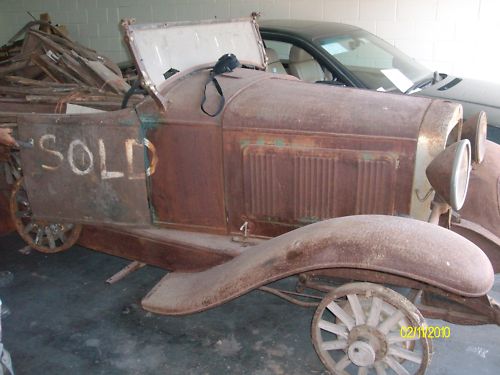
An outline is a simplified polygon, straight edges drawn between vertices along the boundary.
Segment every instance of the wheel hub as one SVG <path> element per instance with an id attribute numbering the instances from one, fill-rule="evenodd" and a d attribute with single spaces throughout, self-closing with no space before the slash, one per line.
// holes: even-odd
<path id="1" fill-rule="evenodd" d="M 370 366 L 374 364 L 376 356 L 375 352 L 373 348 L 369 343 L 362 341 L 356 341 L 348 347 L 348 355 L 350 360 L 356 365 L 361 367 Z"/>
<path id="2" fill-rule="evenodd" d="M 358 366 L 364 367 L 373 365 L 377 361 L 385 357 L 387 350 L 387 343 L 384 335 L 374 327 L 366 325 L 361 325 L 353 328 L 350 332 L 348 338 L 348 348 L 347 353 L 352 362 Z"/>

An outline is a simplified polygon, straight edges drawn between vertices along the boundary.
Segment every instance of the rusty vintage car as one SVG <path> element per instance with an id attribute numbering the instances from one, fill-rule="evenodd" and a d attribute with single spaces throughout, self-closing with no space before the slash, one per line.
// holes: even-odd
<path id="1" fill-rule="evenodd" d="M 115 279 L 146 263 L 171 271 L 142 300 L 143 309 L 159 314 L 180 315 L 205 311 L 258 288 L 302 306 L 316 306 L 311 332 L 314 347 L 325 367 L 334 374 L 424 374 L 432 357 L 431 339 L 425 335 L 401 336 L 402 327 L 426 328 L 424 316 L 461 324 L 500 324 L 500 308 L 488 295 L 500 265 L 498 188 L 500 146 L 485 141 L 486 116 L 482 113 L 463 123 L 461 106 L 453 102 L 306 83 L 290 76 L 266 73 L 266 55 L 255 19 L 138 25 L 124 21 L 125 38 L 149 95 L 142 103 L 118 111 L 74 114 L 15 113 L 14 140 L 5 135 L 3 143 L 10 144 L 23 175 L 14 185 L 10 205 L 18 233 L 35 249 L 49 253 L 65 250 L 76 243 L 135 261 Z M 215 75 L 214 63 L 223 54 L 234 54 L 243 66 Z M 296 275 L 296 290 L 277 289 L 271 282 Z M 404 287 L 404 296 L 388 286 Z"/>

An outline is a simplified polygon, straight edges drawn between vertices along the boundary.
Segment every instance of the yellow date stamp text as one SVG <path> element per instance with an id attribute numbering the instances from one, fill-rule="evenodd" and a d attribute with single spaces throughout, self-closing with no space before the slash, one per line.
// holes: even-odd
<path id="1" fill-rule="evenodd" d="M 417 326 L 419 327 L 411 326 L 402 326 L 400 329 L 400 337 L 407 339 L 413 339 L 426 338 L 430 339 L 439 338 L 449 338 L 451 335 L 451 331 L 449 326 Z"/>

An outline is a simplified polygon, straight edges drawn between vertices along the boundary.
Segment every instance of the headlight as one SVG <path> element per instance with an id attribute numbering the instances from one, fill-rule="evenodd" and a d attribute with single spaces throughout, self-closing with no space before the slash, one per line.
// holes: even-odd
<path id="1" fill-rule="evenodd" d="M 475 115 L 471 117 L 464 122 L 462 130 L 462 139 L 468 139 L 471 143 L 471 149 L 473 162 L 478 164 L 482 162 L 484 158 L 485 152 L 485 147 L 487 131 L 487 117 L 485 111 L 480 111 Z"/>
<path id="2" fill-rule="evenodd" d="M 449 146 L 437 156 L 433 160 L 426 169 L 426 173 L 428 180 L 439 196 L 455 210 L 459 210 L 464 204 L 468 186 L 471 167 L 471 145 L 468 139 L 464 139 Z"/>

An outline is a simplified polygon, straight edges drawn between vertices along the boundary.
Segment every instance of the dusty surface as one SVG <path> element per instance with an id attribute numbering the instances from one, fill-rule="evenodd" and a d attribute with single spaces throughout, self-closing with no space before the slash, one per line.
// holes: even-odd
<path id="1" fill-rule="evenodd" d="M 147 266 L 117 284 L 109 286 L 103 282 L 128 263 L 120 259 L 76 247 L 67 252 L 48 256 L 33 252 L 25 256 L 17 251 L 25 246 L 18 237 L 14 235 L 0 238 L 0 271 L 10 271 L 4 283 L 0 283 L 0 298 L 11 311 L 2 321 L 4 343 L 11 353 L 17 374 L 110 374 L 180 374 L 226 374 L 279 375 L 326 374 L 310 343 L 309 328 L 313 310 L 296 307 L 267 294 L 256 291 L 212 310 L 187 317 L 171 317 L 157 316 L 142 310 L 138 302 L 163 275 L 163 271 Z M 451 325 L 451 338 L 447 340 L 435 340 L 435 353 L 429 374 L 495 374 L 500 366 L 500 326 L 464 327 Z M 500 299 L 500 277 L 496 276 L 496 297 Z M 430 321 L 429 324 L 444 324 L 439 321 Z"/>

